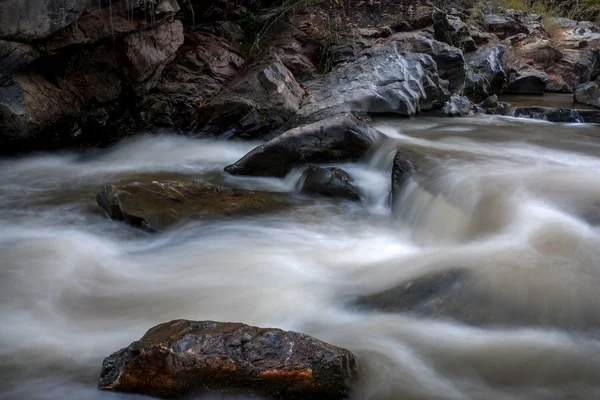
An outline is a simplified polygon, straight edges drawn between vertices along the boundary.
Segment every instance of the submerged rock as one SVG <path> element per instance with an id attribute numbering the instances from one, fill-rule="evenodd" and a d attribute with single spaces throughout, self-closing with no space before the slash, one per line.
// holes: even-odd
<path id="1" fill-rule="evenodd" d="M 467 97 L 453 94 L 449 100 L 445 103 L 442 109 L 443 116 L 453 117 L 466 116 L 473 114 L 473 104 Z"/>
<path id="2" fill-rule="evenodd" d="M 225 171 L 235 175 L 273 176 L 280 177 L 284 176 L 297 164 L 320 162 L 345 161 L 355 160 L 363 156 L 373 143 L 384 136 L 381 132 L 357 119 L 354 115 L 346 113 L 321 120 L 317 122 L 291 129 L 266 143 L 254 149 L 235 163 L 226 167 Z"/>
<path id="3" fill-rule="evenodd" d="M 582 123 L 586 122 L 585 120 L 578 110 L 568 109 L 560 109 L 541 107 L 519 107 L 514 110 L 514 115 L 515 117 L 536 119 L 549 121 L 549 122 L 572 123 Z"/>
<path id="4" fill-rule="evenodd" d="M 174 225 L 195 219 L 219 216 L 245 215 L 283 209 L 290 204 L 283 194 L 230 188 L 197 182 L 162 182 L 144 183 L 134 182 L 123 186 L 115 185 L 108 185 L 97 195 L 96 199 L 99 206 L 114 220 L 124 221 L 132 225 L 152 232 L 162 230 Z"/>
<path id="5" fill-rule="evenodd" d="M 361 200 L 361 195 L 359 189 L 352 184 L 352 179 L 348 173 L 340 168 L 332 167 L 325 168 L 311 164 L 303 174 L 300 180 L 301 185 L 301 192 L 308 193 L 313 193 L 331 197 L 344 198 L 352 200 Z"/>
<path id="6" fill-rule="evenodd" d="M 276 329 L 265 329 L 238 323 L 176 320 L 153 327 L 139 340 L 106 358 L 103 362 L 98 389 L 142 394 L 159 397 L 181 397 L 188 393 L 218 392 L 287 400 L 340 400 L 348 397 L 349 385 L 357 375 L 357 360 L 350 351 L 330 345 L 308 335 Z"/>

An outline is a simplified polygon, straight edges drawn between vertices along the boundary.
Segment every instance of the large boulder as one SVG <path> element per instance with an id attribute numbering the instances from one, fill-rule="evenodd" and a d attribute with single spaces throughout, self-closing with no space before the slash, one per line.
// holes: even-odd
<path id="1" fill-rule="evenodd" d="M 187 222 L 195 219 L 239 215 L 246 215 L 279 210 L 287 207 L 290 203 L 287 197 L 283 194 L 222 187 L 206 183 L 194 182 L 161 182 L 143 183 L 135 182 L 124 185 L 107 185 L 96 197 L 97 203 L 107 214 L 113 220 L 124 221 L 136 227 L 152 232 L 160 231 L 175 225 Z"/>
<path id="2" fill-rule="evenodd" d="M 540 95 L 544 93 L 550 76 L 543 72 L 535 70 L 524 70 L 512 75 L 510 80 L 504 91 L 505 93 L 522 94 L 533 94 Z"/>
<path id="3" fill-rule="evenodd" d="M 430 56 L 426 54 L 403 53 L 397 42 L 392 42 L 377 46 L 369 50 L 357 59 L 340 67 L 320 79 L 307 82 L 307 97 L 303 99 L 299 115 L 300 119 L 317 115 L 321 118 L 344 112 L 392 113 L 410 117 L 421 110 L 428 110 L 441 107 L 450 95 L 439 77 L 436 64 Z"/>
<path id="4" fill-rule="evenodd" d="M 506 103 L 499 101 L 498 96 L 495 94 L 490 96 L 485 99 L 480 103 L 475 106 L 476 110 L 483 113 L 493 115 L 504 115 L 508 109 L 508 105 Z"/>
<path id="5" fill-rule="evenodd" d="M 98 389 L 142 394 L 157 397 L 181 397 L 189 393 L 211 393 L 218 392 L 252 397 L 256 396 L 288 400 L 343 400 L 349 393 L 349 386 L 357 375 L 357 360 L 350 351 L 330 345 L 310 336 L 296 332 L 254 327 L 239 323 L 177 320 L 161 324 L 151 329 L 138 341 L 104 359 Z"/>
<path id="6" fill-rule="evenodd" d="M 197 121 L 198 127 L 201 132 L 208 135 L 221 135 L 248 138 L 256 138 L 280 126 L 298 112 L 304 92 L 290 71 L 278 59 L 255 66 L 238 74 L 232 83 L 220 94 L 198 110 Z"/>
<path id="7" fill-rule="evenodd" d="M 382 133 L 357 119 L 354 115 L 348 113 L 338 115 L 292 129 L 256 148 L 235 163 L 226 167 L 225 171 L 235 175 L 275 176 L 280 177 L 285 176 L 297 164 L 356 160 L 363 156 L 375 141 L 383 137 Z"/>
<path id="8" fill-rule="evenodd" d="M 482 75 L 468 68 L 461 50 L 444 42 L 433 39 L 421 33 L 409 32 L 411 33 L 400 33 L 393 35 L 390 39 L 398 42 L 403 50 L 415 53 L 422 53 L 430 55 L 435 62 L 437 67 L 439 78 L 448 81 L 448 88 L 450 92 L 463 94 L 486 93 L 486 83 Z"/>
<path id="9" fill-rule="evenodd" d="M 343 198 L 353 200 L 361 200 L 362 197 L 359 189 L 353 185 L 353 181 L 349 174 L 342 169 L 334 167 L 322 167 L 315 165 L 310 165 L 303 174 L 300 179 L 301 186 L 300 191 L 304 193 L 315 194 L 337 198 Z"/>
<path id="10" fill-rule="evenodd" d="M 487 91 L 491 94 L 501 94 L 506 81 L 506 75 L 504 69 L 503 57 L 506 47 L 499 45 L 489 47 L 479 49 L 474 52 L 469 53 L 465 56 L 468 64 L 471 69 L 485 76 L 485 80 L 488 84 Z"/>
<path id="11" fill-rule="evenodd" d="M 596 78 L 596 81 L 586 83 L 579 86 L 576 89 L 574 98 L 576 102 L 596 107 L 600 107 L 600 80 Z"/>

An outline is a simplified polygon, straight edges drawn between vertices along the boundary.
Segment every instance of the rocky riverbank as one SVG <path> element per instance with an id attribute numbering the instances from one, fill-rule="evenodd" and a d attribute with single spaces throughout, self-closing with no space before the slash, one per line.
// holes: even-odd
<path id="1" fill-rule="evenodd" d="M 490 95 L 503 93 L 540 94 L 547 92 L 574 92 L 576 101 L 598 107 L 600 28 L 591 23 L 560 19 L 549 22 L 539 16 L 482 3 L 459 2 L 424 5 L 399 0 L 377 3 L 358 0 L 343 2 L 300 2 L 293 7 L 284 2 L 211 0 L 207 6 L 205 2 L 149 1 L 91 2 L 73 0 L 66 6 L 57 2 L 34 2 L 25 9 L 14 0 L 0 4 L 0 149 L 4 153 L 78 145 L 85 146 L 104 145 L 134 133 L 175 129 L 183 133 L 231 138 L 272 138 L 292 128 L 349 112 L 359 115 L 385 113 L 412 116 L 423 111 L 441 109 L 452 94 L 468 96 L 476 104 Z M 464 115 L 465 110 L 455 110 L 448 115 Z"/>

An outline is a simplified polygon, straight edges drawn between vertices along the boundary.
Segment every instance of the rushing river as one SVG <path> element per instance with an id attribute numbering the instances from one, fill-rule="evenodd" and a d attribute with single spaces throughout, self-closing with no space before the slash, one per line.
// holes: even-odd
<path id="1" fill-rule="evenodd" d="M 254 325 L 301 331 L 353 351 L 361 362 L 361 379 L 353 393 L 354 400 L 420 399 L 600 399 L 600 127 L 589 125 L 565 125 L 500 117 L 481 116 L 461 119 L 380 120 L 376 125 L 389 136 L 360 163 L 339 165 L 349 172 L 366 195 L 363 203 L 336 202 L 325 199 L 296 206 L 284 213 L 190 224 L 155 236 L 107 219 L 95 202 L 95 195 L 105 184 L 160 180 L 201 180 L 230 186 L 292 192 L 301 170 L 283 179 L 232 177 L 221 172 L 256 144 L 200 140 L 174 136 L 152 136 L 126 141 L 108 150 L 82 153 L 66 152 L 0 160 L 0 399 L 21 400 L 130 399 L 139 398 L 95 390 L 103 357 L 141 337 L 150 326 L 173 319 L 238 321 Z M 408 313 L 368 312 L 348 306 L 348 299 L 398 286 L 417 276 L 459 267 L 472 273 L 466 290 L 487 295 L 487 303 L 474 299 L 464 305 L 466 312 L 503 316 L 498 324 L 464 324 L 451 319 L 416 316 Z M 409 182 L 396 215 L 391 215 L 389 200 L 391 163 L 396 147 L 417 145 L 461 157 L 449 157 L 423 182 Z"/>

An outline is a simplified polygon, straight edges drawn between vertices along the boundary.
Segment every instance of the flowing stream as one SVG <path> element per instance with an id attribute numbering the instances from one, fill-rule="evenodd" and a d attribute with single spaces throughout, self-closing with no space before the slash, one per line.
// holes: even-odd
<path id="1" fill-rule="evenodd" d="M 362 203 L 317 199 L 281 213 L 190 224 L 155 236 L 107 219 L 95 202 L 95 194 L 106 184 L 160 180 L 200 180 L 237 187 L 293 192 L 300 170 L 283 179 L 231 177 L 221 171 L 257 144 L 150 135 L 126 141 L 108 150 L 42 154 L 0 159 L 0 399 L 54 400 L 143 398 L 95 390 L 103 358 L 142 336 L 151 326 L 173 319 L 235 321 L 304 332 L 353 351 L 360 359 L 361 377 L 353 391 L 353 400 L 424 399 L 600 399 L 600 131 L 599 126 L 549 123 L 503 117 L 481 116 L 461 119 L 430 118 L 377 120 L 376 125 L 389 136 L 360 163 L 342 164 L 366 195 Z M 473 298 L 462 305 L 461 312 L 486 316 L 487 323 L 465 323 L 453 318 L 417 315 L 405 312 L 369 311 L 351 306 L 353 298 L 394 288 L 416 277 L 457 268 L 470 273 L 464 292 Z M 422 179 L 408 182 L 392 215 L 389 200 L 391 167 L 395 150 L 404 146 L 417 146 L 448 156 Z"/>

